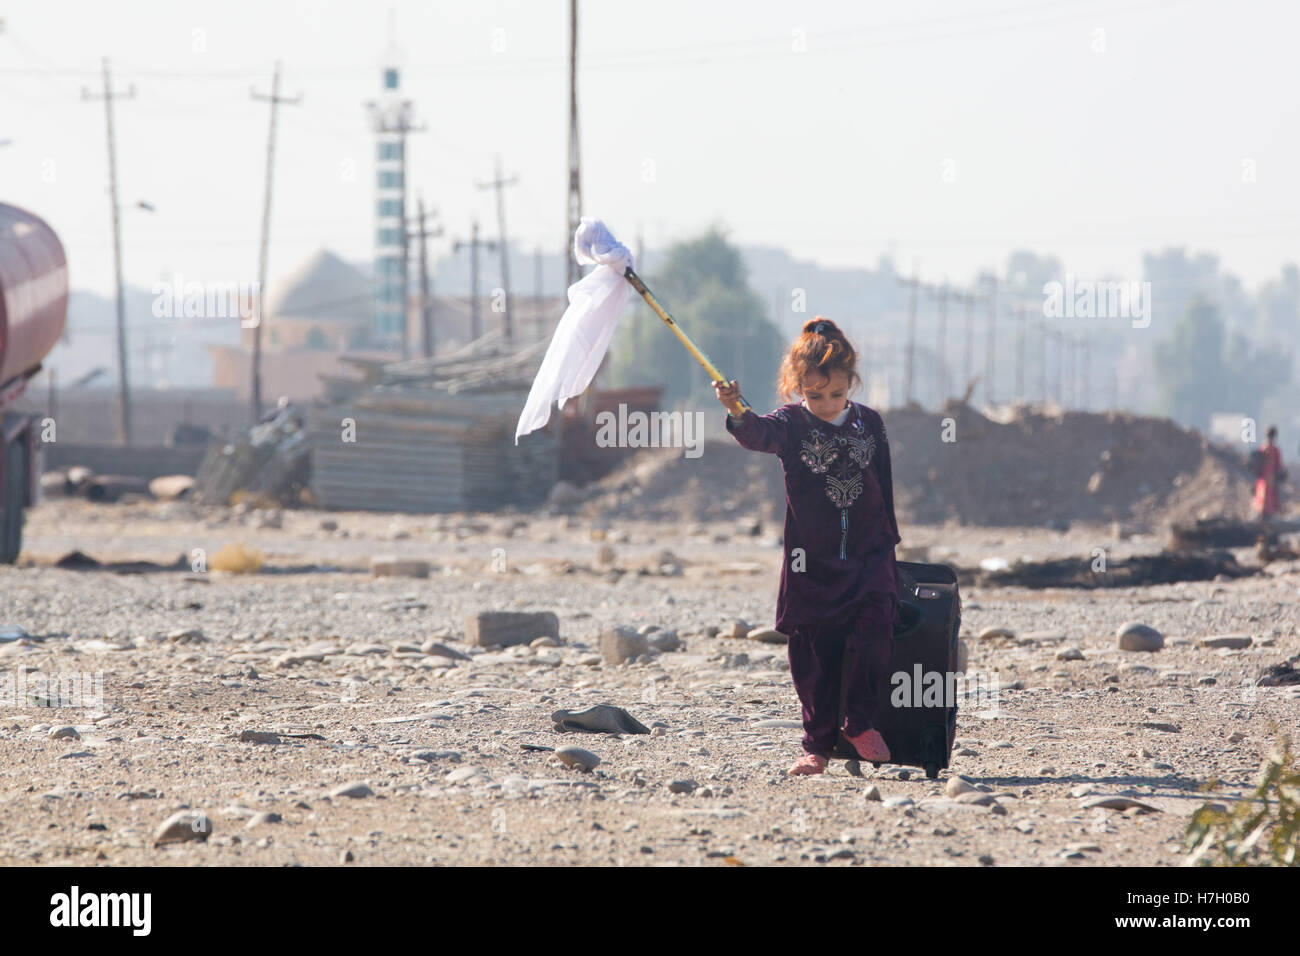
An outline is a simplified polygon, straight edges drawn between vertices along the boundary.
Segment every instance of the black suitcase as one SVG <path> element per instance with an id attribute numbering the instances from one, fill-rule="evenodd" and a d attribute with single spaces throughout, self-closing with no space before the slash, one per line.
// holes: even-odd
<path id="1" fill-rule="evenodd" d="M 898 562 L 900 584 L 900 621 L 894 632 L 889 679 L 872 722 L 889 747 L 892 764 L 922 767 L 930 780 L 949 765 L 956 730 L 957 698 L 952 694 L 959 671 L 958 635 L 960 629 L 961 605 L 955 572 L 946 565 Z M 860 756 L 842 734 L 848 687 L 841 687 L 840 732 L 834 756 L 846 759 L 849 773 L 860 776 Z M 933 672 L 941 674 L 942 701 L 925 703 L 915 680 Z M 905 700 L 906 706 L 893 706 L 897 694 Z M 908 680 L 896 684 L 893 676 L 902 673 Z"/>

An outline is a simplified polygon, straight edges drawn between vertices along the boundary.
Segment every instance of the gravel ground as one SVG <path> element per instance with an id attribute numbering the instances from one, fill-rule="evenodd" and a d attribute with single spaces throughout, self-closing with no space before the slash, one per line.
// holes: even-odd
<path id="1" fill-rule="evenodd" d="M 116 864 L 673 864 L 1179 865 L 1187 816 L 1207 798 L 1196 787 L 1217 776 L 1222 800 L 1251 789 L 1275 724 L 1291 730 L 1300 711 L 1300 688 L 1243 685 L 1267 666 L 1297 654 L 1300 563 L 1272 563 L 1256 578 L 1110 591 L 980 589 L 964 594 L 969 670 L 999 678 L 996 705 L 960 711 L 954 766 L 931 782 L 918 769 L 884 766 L 855 778 L 836 760 L 825 775 L 792 779 L 783 773 L 799 752 L 799 712 L 782 646 L 707 634 L 736 620 L 770 627 L 781 553 L 775 526 L 689 526 L 518 515 L 395 516 L 361 513 L 253 512 L 154 502 L 102 505 L 54 499 L 30 511 L 22 565 L 0 568 L 0 625 L 21 625 L 32 638 L 0 642 L 0 686 L 40 694 L 41 679 L 102 673 L 102 698 L 80 708 L 46 708 L 8 696 L 0 705 L 0 863 Z M 1114 559 L 1160 547 L 1155 537 L 1111 541 L 1111 529 L 904 528 L 904 544 L 966 566 L 988 557 L 1088 555 L 1103 546 Z M 172 560 L 239 540 L 267 558 L 260 574 L 62 570 L 50 565 L 73 547 L 102 560 Z M 465 615 L 484 610 L 553 610 L 560 619 L 559 646 L 486 651 L 465 644 Z M 677 631 L 680 649 L 618 666 L 599 662 L 599 631 L 615 624 Z M 623 706 L 654 733 L 616 736 L 553 730 L 550 713 L 600 703 Z M 177 810 L 202 811 L 211 837 L 154 847 L 154 829 Z M 371 577 L 368 559 L 380 553 L 425 558 L 434 566 L 428 578 Z M 1114 631 L 1132 619 L 1163 631 L 1166 647 L 1154 653 L 1119 651 Z M 585 773 L 524 745 L 590 749 L 601 763 Z M 1099 795 L 1125 795 L 1154 808 L 1148 812 L 1087 807 Z M 1202 649 L 1201 637 L 1249 634 L 1247 649 Z M 986 806 L 945 796 L 968 785 L 993 796 Z M 975 635 L 996 624 L 1016 638 L 979 641 Z M 278 734 L 278 744 L 239 740 L 244 731 Z M 450 659 L 434 643 L 469 656 Z"/>

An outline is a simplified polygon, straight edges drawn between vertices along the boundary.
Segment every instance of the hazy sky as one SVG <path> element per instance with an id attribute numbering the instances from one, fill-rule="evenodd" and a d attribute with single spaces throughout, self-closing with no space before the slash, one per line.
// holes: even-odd
<path id="1" fill-rule="evenodd" d="M 630 246 L 640 228 L 651 248 L 719 221 L 742 243 L 777 245 L 827 266 L 871 265 L 886 251 L 931 279 L 964 281 L 1020 246 L 1055 255 L 1075 274 L 1140 278 L 1140 253 L 1174 243 L 1216 253 L 1251 286 L 1300 256 L 1300 95 L 1300 5 L 1288 2 L 920 0 L 905 3 L 670 0 L 636 4 L 582 0 L 579 31 L 584 213 L 601 217 Z M 506 193 L 510 234 L 557 251 L 565 233 L 568 4 L 565 0 L 518 2 L 323 2 L 128 0 L 17 0 L 0 8 L 0 158 L 0 197 L 49 219 L 67 245 L 74 287 L 110 291 L 112 271 L 104 108 L 80 99 L 83 85 L 101 92 L 100 58 L 110 56 L 118 89 L 135 84 L 136 97 L 115 102 L 126 279 L 146 288 L 163 274 L 220 283 L 255 279 L 269 107 L 249 93 L 269 91 L 273 61 L 284 61 L 282 93 L 305 97 L 280 113 L 270 272 L 273 281 L 323 244 L 352 260 L 372 256 L 373 140 L 363 103 L 377 95 L 390 6 L 405 60 L 403 87 L 429 131 L 410 138 L 411 186 L 439 209 L 448 234 L 433 244 L 437 256 L 478 217 L 489 236 L 497 232 L 492 195 L 474 184 L 491 176 L 494 153 L 520 181 Z"/>

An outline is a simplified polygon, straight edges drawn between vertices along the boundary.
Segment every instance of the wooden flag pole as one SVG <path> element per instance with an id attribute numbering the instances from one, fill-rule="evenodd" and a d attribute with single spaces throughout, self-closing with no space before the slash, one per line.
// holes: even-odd
<path id="1" fill-rule="evenodd" d="M 671 316 L 661 305 L 630 265 L 624 272 L 624 276 L 633 287 L 679 339 L 686 348 L 700 363 L 715 382 L 729 383 L 729 381 L 685 333 Z M 741 394 L 737 404 L 731 407 L 734 416 L 738 417 L 751 407 Z"/>

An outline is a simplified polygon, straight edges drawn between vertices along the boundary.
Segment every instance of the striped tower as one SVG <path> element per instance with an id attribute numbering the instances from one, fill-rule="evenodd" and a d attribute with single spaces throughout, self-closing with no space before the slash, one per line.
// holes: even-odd
<path id="1" fill-rule="evenodd" d="M 414 129 L 410 122 L 412 107 L 410 100 L 402 99 L 400 87 L 400 54 L 392 40 L 393 28 L 390 14 L 389 34 L 390 40 L 382 69 L 382 92 L 380 100 L 367 103 L 376 137 L 376 242 L 372 336 L 375 347 L 400 349 L 405 359 L 409 354 L 406 330 L 408 275 L 406 216 L 406 134 Z"/>

